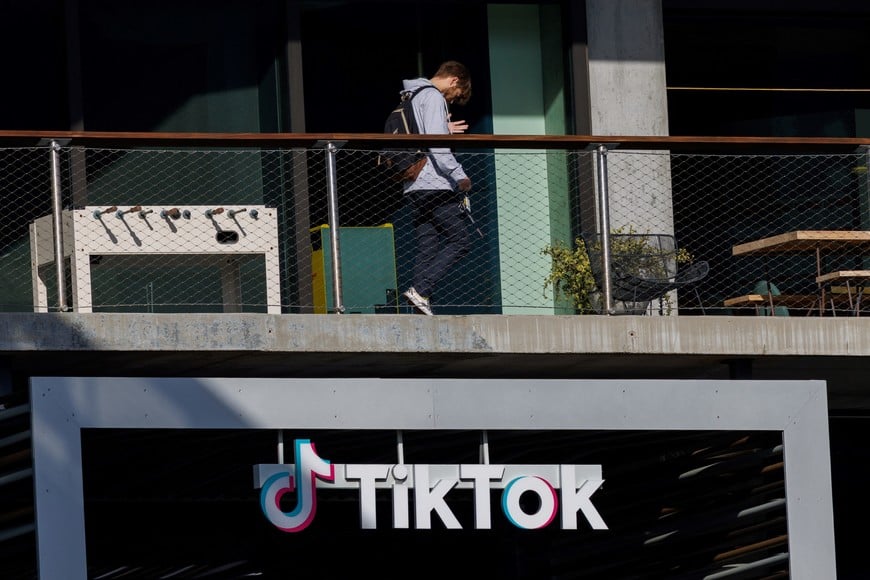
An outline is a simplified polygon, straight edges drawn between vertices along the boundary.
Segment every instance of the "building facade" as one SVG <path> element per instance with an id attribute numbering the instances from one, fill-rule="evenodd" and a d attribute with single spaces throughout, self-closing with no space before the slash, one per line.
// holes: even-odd
<path id="1" fill-rule="evenodd" d="M 420 578 L 448 574 L 511 578 L 672 578 L 863 577 L 861 545 L 849 532 L 869 511 L 857 484 L 864 479 L 867 396 L 868 326 L 862 317 L 648 316 L 567 316 L 550 300 L 545 315 L 517 298 L 532 290 L 501 284 L 499 312 L 465 312 L 433 317 L 293 313 L 3 312 L 2 331 L 6 508 L 0 541 L 10 578 L 281 577 L 300 571 L 335 577 L 391 566 Z M 456 2 L 320 1 L 112 2 L 101 0 L 47 0 L 0 7 L 9 88 L 0 99 L 4 144 L 30 133 L 377 134 L 404 78 L 430 75 L 441 61 L 457 58 L 473 71 L 474 99 L 453 113 L 468 120 L 471 134 L 545 136 L 668 136 L 860 138 L 870 136 L 869 9 L 861 2 L 694 2 L 675 0 L 599 0 L 516 3 Z M 268 520 L 264 484 L 277 468 L 252 478 L 255 466 L 299 464 L 307 440 L 335 466 L 518 466 L 514 480 L 456 478 L 455 492 L 436 498 L 442 476 L 400 502 L 403 481 L 393 473 L 375 478 L 370 504 L 358 487 L 319 487 L 320 517 L 307 532 L 288 533 Z M 610 189 L 611 202 L 643 214 L 642 226 L 668 232 L 676 230 L 669 160 L 611 155 L 610 174 L 652 176 L 641 188 L 617 181 Z M 521 190 L 501 186 L 491 214 L 537 232 L 576 234 L 557 211 L 532 212 L 526 200 L 551 194 L 558 177 L 546 160 L 531 158 L 522 170 L 533 177 Z M 574 497 L 579 530 L 566 530 L 566 517 L 542 490 L 569 489 L 540 465 L 591 468 L 583 480 L 603 487 Z M 502 227 L 497 255 L 502 281 L 521 277 L 510 261 L 510 226 Z M 493 504 L 489 529 L 481 523 L 472 480 Z M 17 173 L 7 170 L 0 180 L 8 206 L 17 200 Z M 533 476 L 549 485 L 508 496 L 509 483 Z M 504 186 L 511 174 L 495 160 L 488 183 Z M 868 230 L 867 205 L 850 216 L 855 229 Z M 303 507 L 272 502 L 289 522 Z M 68 180 L 61 186 L 91 196 L 100 190 Z M 707 223 L 731 211 L 720 199 Z M 367 529 L 363 505 L 371 505 L 374 529 Z M 25 242 L 28 234 L 9 229 L 4 236 Z M 412 506 L 403 528 L 401 505 Z M 348 560 L 326 564 L 342 551 Z"/>

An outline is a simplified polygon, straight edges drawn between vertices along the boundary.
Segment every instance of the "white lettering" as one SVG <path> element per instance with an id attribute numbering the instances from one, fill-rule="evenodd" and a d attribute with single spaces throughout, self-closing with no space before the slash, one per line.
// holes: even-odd
<path id="1" fill-rule="evenodd" d="M 376 529 L 376 507 L 375 482 L 386 480 L 388 473 L 388 466 L 375 464 L 355 464 L 346 466 L 345 471 L 346 479 L 359 481 L 360 509 L 360 524 L 362 529 Z"/>
<path id="2" fill-rule="evenodd" d="M 399 464 L 392 467 L 392 474 L 396 482 L 393 487 L 393 529 L 405 529 L 409 527 L 409 493 L 410 487 L 408 481 L 409 472 L 406 465 Z"/>
<path id="3" fill-rule="evenodd" d="M 598 530 L 607 530 L 607 526 L 591 501 L 592 494 L 603 484 L 603 480 L 592 480 L 588 479 L 581 481 L 579 487 L 576 483 L 574 465 L 560 465 L 560 472 L 562 508 L 562 529 L 577 530 L 577 511 L 581 510 L 592 528 Z"/>
<path id="4" fill-rule="evenodd" d="M 494 480 L 501 480 L 505 471 L 503 466 L 498 465 L 470 464 L 460 465 L 460 479 L 473 481 L 475 514 L 475 529 L 491 529 L 490 488 L 490 482 Z"/>
<path id="5" fill-rule="evenodd" d="M 415 523 L 417 529 L 431 529 L 431 519 L 430 514 L 434 509 L 448 529 L 461 529 L 462 527 L 444 500 L 447 493 L 455 486 L 457 482 L 444 479 L 440 479 L 431 488 L 429 481 L 429 465 L 418 464 L 414 466 L 415 496 Z"/>

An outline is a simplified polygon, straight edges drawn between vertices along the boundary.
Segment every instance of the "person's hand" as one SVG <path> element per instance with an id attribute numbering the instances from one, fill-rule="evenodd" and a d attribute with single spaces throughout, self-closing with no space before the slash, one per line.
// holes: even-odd
<path id="1" fill-rule="evenodd" d="M 468 128 L 468 124 L 465 120 L 455 121 L 450 120 L 451 115 L 448 115 L 448 126 L 450 134 L 464 133 Z"/>
<path id="2" fill-rule="evenodd" d="M 463 120 L 464 121 L 450 121 L 448 124 L 450 133 L 453 134 L 464 133 L 468 128 L 467 122 Z"/>
<path id="3" fill-rule="evenodd" d="M 471 188 L 471 181 L 468 177 L 457 181 L 457 186 L 460 192 L 468 192 Z"/>

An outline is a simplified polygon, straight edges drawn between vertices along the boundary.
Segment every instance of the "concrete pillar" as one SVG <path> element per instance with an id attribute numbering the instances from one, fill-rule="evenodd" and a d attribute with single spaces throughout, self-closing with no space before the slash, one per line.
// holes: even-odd
<path id="1" fill-rule="evenodd" d="M 668 135 L 668 125 L 662 13 L 660 0 L 587 0 L 588 51 L 591 106 L 591 129 L 593 135 Z"/>
<path id="2" fill-rule="evenodd" d="M 668 122 L 662 11 L 660 0 L 586 0 L 586 14 L 588 41 L 589 115 L 591 134 L 603 136 L 668 135 Z M 611 151 L 608 157 L 611 227 L 625 231 L 630 228 L 642 232 L 674 233 L 669 155 L 665 152 L 624 151 L 618 148 Z"/>

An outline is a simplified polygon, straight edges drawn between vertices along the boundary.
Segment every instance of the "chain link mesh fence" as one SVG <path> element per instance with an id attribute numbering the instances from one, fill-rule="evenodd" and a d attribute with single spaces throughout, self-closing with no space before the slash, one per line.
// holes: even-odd
<path id="1" fill-rule="evenodd" d="M 333 313 L 411 313 L 401 294 L 410 286 L 417 246 L 413 217 L 400 183 L 392 182 L 377 165 L 378 151 L 345 147 L 336 149 L 184 148 L 56 148 L 60 172 L 53 176 L 50 147 L 9 147 L 0 149 L 0 192 L 5 206 L 0 253 L 5 282 L 0 293 L 2 311 Z M 816 280 L 818 272 L 867 270 L 870 247 L 865 243 L 753 255 L 734 255 L 733 247 L 787 232 L 826 230 L 857 232 L 870 230 L 867 154 L 707 154 L 658 151 L 601 151 L 471 149 L 453 150 L 472 181 L 470 214 L 463 214 L 456 195 L 456 210 L 469 230 L 470 249 L 439 284 L 430 299 L 436 314 L 568 314 L 602 312 L 601 287 L 593 280 L 581 234 L 600 231 L 603 216 L 612 232 L 674 234 L 684 261 L 708 261 L 710 273 L 692 289 L 670 292 L 668 310 L 650 308 L 648 312 L 675 315 L 818 314 L 822 287 Z M 861 312 L 858 290 L 865 281 L 859 277 L 825 286 L 826 316 Z M 53 226 L 53 182 L 59 185 L 63 237 L 59 241 Z M 771 294 L 793 298 L 788 302 L 733 301 L 734 297 Z M 62 242 L 62 268 L 57 268 L 58 241 Z"/>

